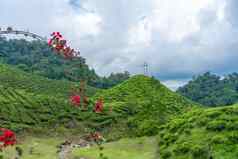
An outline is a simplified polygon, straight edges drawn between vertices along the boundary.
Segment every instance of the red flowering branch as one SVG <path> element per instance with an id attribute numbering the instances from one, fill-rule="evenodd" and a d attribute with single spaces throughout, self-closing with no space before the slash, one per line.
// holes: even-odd
<path id="1" fill-rule="evenodd" d="M 12 146 L 16 144 L 16 136 L 14 132 L 10 130 L 4 128 L 0 128 L 1 135 L 0 136 L 0 142 L 1 146 L 0 144 L 0 149 L 4 148 L 8 146 Z"/>
<path id="2" fill-rule="evenodd" d="M 67 42 L 59 32 L 53 32 L 51 35 L 51 37 L 48 42 L 48 44 L 57 54 L 61 55 L 66 59 L 71 59 L 79 56 L 80 53 L 75 51 L 76 50 L 72 49 L 68 46 L 67 47 Z M 81 103 L 82 101 L 85 108 L 89 103 L 88 97 L 84 96 L 84 89 L 85 87 L 83 79 L 81 82 L 80 95 L 75 94 L 71 96 L 70 97 L 70 101 L 72 105 L 76 107 L 80 107 L 81 105 Z M 102 144 L 104 140 L 104 139 L 100 133 L 96 132 L 90 134 L 90 138 L 98 145 L 100 152 L 101 150 L 100 157 L 101 158 L 105 159 L 106 158 L 102 152 L 103 148 Z M 101 99 L 97 100 L 94 106 L 94 112 L 97 113 L 102 113 L 103 111 L 104 106 L 103 101 L 104 100 Z"/>
<path id="3" fill-rule="evenodd" d="M 71 104 L 77 107 L 79 107 L 80 106 L 81 98 L 79 95 L 74 95 L 70 97 Z"/>
<path id="4" fill-rule="evenodd" d="M 100 99 L 96 102 L 94 109 L 95 112 L 97 113 L 101 113 L 102 112 L 104 107 L 103 101 L 104 100 Z"/>
<path id="5" fill-rule="evenodd" d="M 48 41 L 48 45 L 58 54 L 62 55 L 64 58 L 68 59 L 72 59 L 74 57 L 79 57 L 80 52 L 76 52 L 73 48 L 72 50 L 71 47 L 67 45 L 67 41 L 63 38 L 62 34 L 58 32 L 54 32 L 51 34 L 51 38 Z"/>

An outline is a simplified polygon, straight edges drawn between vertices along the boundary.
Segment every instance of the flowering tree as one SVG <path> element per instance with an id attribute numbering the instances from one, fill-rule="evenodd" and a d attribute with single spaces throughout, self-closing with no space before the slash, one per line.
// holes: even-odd
<path id="1" fill-rule="evenodd" d="M 80 56 L 80 52 L 76 52 L 73 48 L 72 50 L 71 47 L 67 45 L 67 41 L 63 38 L 62 34 L 58 32 L 54 32 L 51 34 L 51 38 L 48 41 L 49 48 L 50 47 L 59 55 L 61 55 L 65 58 L 63 59 L 72 60 L 73 58 L 77 58 Z M 70 100 L 71 104 L 77 107 L 79 107 L 82 105 L 83 105 L 85 109 L 87 109 L 86 108 L 88 101 L 84 94 L 85 84 L 84 80 L 80 80 L 80 92 L 74 92 L 72 96 L 70 96 Z"/>
<path id="2" fill-rule="evenodd" d="M 74 58 L 79 57 L 80 53 L 75 51 L 68 46 L 67 43 L 67 42 L 59 32 L 53 32 L 51 35 L 51 39 L 49 39 L 48 44 L 57 54 L 61 55 L 66 59 L 70 59 L 70 60 Z M 82 104 L 84 107 L 86 111 L 86 107 L 89 103 L 89 102 L 88 98 L 84 95 L 84 90 L 86 86 L 85 82 L 86 81 L 82 80 L 80 82 L 80 89 L 79 94 L 74 92 L 73 95 L 70 96 L 70 101 L 72 105 L 76 107 L 80 107 Z M 95 142 L 98 146 L 100 151 L 100 158 L 102 159 L 106 159 L 106 158 L 102 152 L 103 148 L 102 144 L 104 140 L 104 139 L 100 133 L 95 131 L 96 132 L 90 133 L 89 138 Z M 103 101 L 101 97 L 99 100 L 97 100 L 94 106 L 94 112 L 97 113 L 102 113 L 103 111 Z"/>

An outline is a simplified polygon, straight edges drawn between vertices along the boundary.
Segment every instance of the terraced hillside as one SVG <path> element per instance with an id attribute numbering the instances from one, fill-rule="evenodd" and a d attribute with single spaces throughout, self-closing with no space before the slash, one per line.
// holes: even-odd
<path id="1" fill-rule="evenodd" d="M 54 125 L 57 126 L 62 125 L 65 127 L 71 126 L 77 124 L 81 124 L 77 127 L 81 128 L 96 129 L 107 134 L 107 138 L 114 140 L 122 137 L 131 136 L 156 135 L 160 125 L 165 123 L 173 117 L 191 109 L 192 108 L 198 105 L 171 91 L 161 84 L 158 80 L 143 76 L 134 76 L 127 81 L 111 89 L 98 92 L 93 98 L 94 100 L 102 97 L 105 102 L 105 108 L 103 114 L 96 114 L 92 112 L 94 103 L 89 104 L 89 111 L 82 111 L 79 109 L 74 108 L 68 103 L 68 99 L 58 97 L 67 94 L 68 82 L 48 80 L 40 77 L 24 73 L 14 68 L 11 68 L 1 64 L 1 69 L 0 80 L 1 78 L 0 91 L 1 92 L 0 103 L 1 120 L 0 122 L 1 126 L 10 128 L 16 130 L 30 127 L 31 128 L 46 126 L 45 127 Z"/>
<path id="2" fill-rule="evenodd" d="M 192 108 L 198 106 L 198 105 L 171 91 L 163 85 L 156 79 L 147 77 L 142 75 L 138 75 L 133 77 L 121 84 L 111 89 L 98 92 L 93 98 L 103 98 L 105 102 L 105 106 L 109 109 L 113 109 L 113 112 L 120 114 L 125 114 L 123 119 L 127 119 L 126 124 L 135 134 L 139 136 L 148 135 L 156 135 L 159 125 L 163 124 L 176 115 L 177 115 L 190 110 Z"/>
<path id="3" fill-rule="evenodd" d="M 68 100 L 61 98 L 44 95 L 36 95 L 33 93 L 28 93 L 23 90 L 18 89 L 14 89 L 10 87 L 0 86 L 0 127 L 9 128 L 17 132 L 24 130 L 29 130 L 34 131 L 38 133 L 52 131 L 53 133 L 58 132 L 78 132 L 82 133 L 88 130 L 89 131 L 95 128 L 102 128 L 107 125 L 110 124 L 115 117 L 113 114 L 105 114 L 107 113 L 100 114 L 96 114 L 92 111 L 94 106 L 91 103 L 89 106 L 88 111 L 83 111 L 79 108 L 76 108 L 71 105 Z"/>
<path id="4" fill-rule="evenodd" d="M 159 130 L 159 156 L 163 159 L 215 159 L 236 159 L 238 155 L 238 104 L 233 106 L 228 106 L 219 108 L 201 109 L 196 109 L 190 112 L 189 112 L 178 118 L 173 120 L 164 126 Z"/>
<path id="5" fill-rule="evenodd" d="M 56 124 L 62 122 L 62 120 L 68 120 L 72 117 L 69 117 L 78 111 L 73 109 L 68 105 L 66 101 L 44 96 L 35 96 L 31 94 L 24 92 L 26 91 L 14 89 L 9 87 L 5 87 L 1 86 L 0 89 L 0 126 L 10 128 L 13 130 L 18 131 L 27 128 L 46 126 L 46 127 L 52 124 Z"/>
<path id="6" fill-rule="evenodd" d="M 98 128 L 102 129 L 107 126 L 111 124 L 115 120 L 115 116 L 120 116 L 117 114 L 109 114 L 107 110 L 102 114 L 95 114 L 93 111 L 94 103 L 89 103 L 88 111 L 83 111 L 79 109 L 72 107 L 68 100 L 69 93 L 73 88 L 78 87 L 78 84 L 72 82 L 64 81 L 50 80 L 39 76 L 26 73 L 8 65 L 0 64 L 0 127 L 5 127 L 17 131 L 29 128 L 33 129 L 37 129 L 40 131 L 44 126 L 46 129 L 50 128 L 55 127 L 63 129 L 69 127 L 75 127 L 78 129 L 93 128 Z M 94 94 L 98 89 L 91 87 L 87 87 L 87 91 L 86 93 L 90 96 Z"/>
<path id="7" fill-rule="evenodd" d="M 37 75 L 29 74 L 31 73 L 26 73 L 12 66 L 7 65 L 3 64 L 0 64 L 0 85 L 7 87 L 11 87 L 11 88 L 24 90 L 29 93 L 32 93 L 36 95 L 40 94 L 45 95 L 61 97 L 68 97 L 69 93 L 72 89 L 73 88 L 78 86 L 78 84 L 72 82 L 60 80 L 51 80 Z M 97 90 L 97 89 L 92 87 L 88 87 L 87 90 L 87 94 L 90 96 L 94 94 Z"/>

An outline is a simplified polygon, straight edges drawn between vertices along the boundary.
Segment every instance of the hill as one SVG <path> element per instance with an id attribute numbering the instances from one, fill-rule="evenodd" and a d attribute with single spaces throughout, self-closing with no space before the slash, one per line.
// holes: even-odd
<path id="1" fill-rule="evenodd" d="M 23 90 L 13 88 L 9 87 L 0 86 L 0 127 L 8 128 L 18 133 L 28 131 L 33 132 L 37 134 L 42 133 L 45 135 L 49 134 L 66 133 L 85 133 L 89 131 L 94 130 L 97 128 L 103 129 L 106 126 L 110 125 L 115 116 L 112 114 L 102 113 L 104 114 L 97 114 L 92 111 L 93 106 L 90 102 L 87 112 L 83 109 L 77 108 L 71 105 L 69 101 L 66 99 L 47 95 L 28 93 Z"/>
<path id="2" fill-rule="evenodd" d="M 45 78 L 40 76 L 27 73 L 16 68 L 5 64 L 0 64 L 0 127 L 9 128 L 17 132 L 27 129 L 42 131 L 49 128 L 56 129 L 60 128 L 62 129 L 67 128 L 69 124 L 75 124 L 90 118 L 93 112 L 83 112 L 79 109 L 72 107 L 68 100 L 69 94 L 73 87 L 78 87 L 77 83 L 67 81 L 59 80 L 53 80 Z M 88 96 L 92 96 L 98 89 L 88 86 L 86 92 Z"/>
<path id="3" fill-rule="evenodd" d="M 36 75 L 22 71 L 12 66 L 7 65 L 3 64 L 0 64 L 0 85 L 1 85 L 5 87 L 11 87 L 11 88 L 24 90 L 29 93 L 32 93 L 36 95 L 43 94 L 41 95 L 46 95 L 58 97 L 67 98 L 72 88 L 80 86 L 79 85 L 79 83 L 71 82 L 63 80 L 53 80 L 49 79 Z M 97 90 L 98 89 L 89 86 L 88 88 L 87 86 L 87 95 L 92 96 Z"/>
<path id="4" fill-rule="evenodd" d="M 238 154 L 238 116 L 238 105 L 233 105 L 235 106 L 230 106 L 218 108 L 200 109 L 195 109 L 171 121 L 167 124 L 163 126 L 159 129 L 159 154 L 162 159 L 202 159 L 233 159 L 237 158 Z"/>
<path id="5" fill-rule="evenodd" d="M 136 76 L 132 77 L 128 80 L 117 86 L 108 90 L 103 90 L 98 92 L 94 97 L 94 99 L 103 98 L 105 103 L 105 107 L 109 109 L 113 109 L 113 112 L 118 114 L 125 115 L 121 121 L 126 120 L 125 125 L 135 134 L 139 136 L 148 135 L 155 135 L 157 132 L 158 126 L 165 123 L 169 120 L 176 115 L 180 114 L 191 109 L 193 107 L 198 105 L 177 94 L 171 91 L 163 85 L 157 80 L 153 78 L 148 77 L 141 75 Z"/>
<path id="6" fill-rule="evenodd" d="M 238 74 L 236 73 L 229 74 L 222 77 L 216 75 L 209 72 L 208 72 L 201 75 L 194 77 L 189 83 L 184 86 L 179 88 L 176 92 L 194 101 L 202 104 L 203 105 L 209 106 L 213 106 L 231 105 L 237 103 L 238 99 Z"/>
<path id="7" fill-rule="evenodd" d="M 117 118 L 120 118 L 121 114 L 109 113 L 107 109 L 103 114 L 96 114 L 92 111 L 95 104 L 89 101 L 88 111 L 83 111 L 80 109 L 72 107 L 68 100 L 69 94 L 72 88 L 79 87 L 78 83 L 61 80 L 53 80 L 49 79 L 22 71 L 12 66 L 0 64 L 0 127 L 5 127 L 17 131 L 28 129 L 36 129 L 40 131 L 43 130 L 56 127 L 58 128 L 67 130 L 68 125 L 71 125 L 79 131 L 84 132 L 84 129 L 90 130 L 95 128 L 101 130 L 112 125 Z M 99 89 L 88 86 L 86 93 L 90 98 Z M 58 130 L 51 130 L 54 132 L 58 132 Z M 72 131 L 69 128 L 68 131 Z"/>
<path id="8" fill-rule="evenodd" d="M 24 71 L 40 75 L 50 79 L 62 80 L 66 79 L 72 81 L 78 81 L 79 77 L 81 80 L 82 78 L 87 80 L 89 85 L 94 87 L 101 88 L 107 88 L 112 87 L 125 80 L 129 78 L 129 72 L 117 73 L 113 73 L 108 77 L 101 77 L 97 75 L 94 69 L 89 68 L 86 62 L 86 59 L 82 57 L 78 57 L 70 60 L 66 60 L 60 56 L 56 55 L 49 47 L 46 42 L 36 41 L 28 41 L 21 39 L 11 39 L 9 40 L 3 37 L 0 37 L 0 59 L 1 63 L 4 63 L 15 66 Z M 74 75 L 73 77 L 69 75 L 69 73 Z"/>
<path id="9" fill-rule="evenodd" d="M 51 97 L 40 95 L 29 94 L 22 90 L 12 89 L 14 88 L 0 86 L 0 127 L 9 128 L 17 132 L 26 129 L 31 129 L 31 130 L 35 129 L 41 132 L 43 131 L 43 128 L 48 128 L 54 126 L 67 126 L 64 124 L 68 124 L 74 119 L 78 119 L 83 117 L 78 115 L 81 113 L 78 109 L 76 109 L 69 105 L 67 101 L 53 97 Z"/>

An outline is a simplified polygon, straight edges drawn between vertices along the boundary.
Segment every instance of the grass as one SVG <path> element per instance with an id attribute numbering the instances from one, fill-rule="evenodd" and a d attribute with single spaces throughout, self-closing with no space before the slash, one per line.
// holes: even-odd
<path id="1" fill-rule="evenodd" d="M 156 151 L 156 142 L 155 138 L 151 137 L 141 137 L 143 138 L 127 139 L 122 139 L 118 141 L 105 144 L 103 152 L 105 156 L 106 156 L 110 159 L 155 159 Z M 87 159 L 98 159 L 100 153 L 97 147 L 93 147 L 91 148 L 75 149 L 73 152 L 73 156 L 74 158 L 78 158 L 83 157 Z"/>
<path id="2" fill-rule="evenodd" d="M 62 138 L 58 138 L 40 137 L 35 138 L 37 137 L 28 136 L 26 139 L 21 142 L 18 146 L 20 146 L 23 150 L 23 154 L 22 159 L 57 159 L 58 157 L 57 150 L 56 146 L 60 144 L 63 140 Z M 15 147 L 11 147 L 4 150 L 4 157 L 7 159 L 12 159 L 15 154 Z M 31 151 L 34 153 L 30 154 L 30 152 Z"/>
<path id="3" fill-rule="evenodd" d="M 123 139 L 119 141 L 115 142 L 108 143 L 104 145 L 105 148 L 103 152 L 110 159 L 155 159 L 156 151 L 156 145 L 157 145 L 155 137 L 143 137 L 141 138 L 127 139 Z M 57 159 L 58 157 L 57 150 L 56 146 L 64 141 L 62 137 L 35 137 L 29 136 L 17 145 L 23 149 L 23 154 L 22 159 Z M 90 148 L 75 148 L 72 152 L 72 158 L 74 159 L 84 157 L 87 159 L 98 159 L 99 152 L 97 147 Z M 15 150 L 14 152 L 15 147 L 12 147 L 5 149 L 3 154 L 6 159 L 11 159 L 15 154 Z M 33 147 L 33 153 L 31 154 L 29 153 Z"/>

